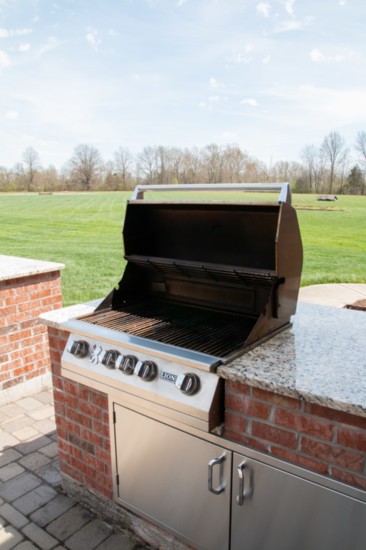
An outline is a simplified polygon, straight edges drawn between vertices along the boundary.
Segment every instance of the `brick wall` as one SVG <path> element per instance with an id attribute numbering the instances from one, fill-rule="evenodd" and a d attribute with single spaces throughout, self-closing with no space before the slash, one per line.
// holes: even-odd
<path id="1" fill-rule="evenodd" d="M 309 403 L 293 398 L 278 395 L 272 392 L 250 387 L 236 382 L 225 381 L 225 437 L 229 439 L 319 473 L 366 490 L 366 419 L 361 417 Z"/>
<path id="2" fill-rule="evenodd" d="M 47 341 L 47 328 L 38 320 L 39 315 L 48 311 L 62 307 L 60 276 L 60 270 L 6 280 L 0 281 L 0 390 L 5 390 L 44 374 L 50 371 L 50 362 Z"/>
<path id="3" fill-rule="evenodd" d="M 54 399 L 59 452 L 60 471 L 108 498 L 113 499 L 111 460 L 109 424 L 108 401 L 107 395 L 83 385 L 61 377 L 61 356 L 67 340 L 68 333 L 54 328 L 48 327 L 54 389 Z"/>

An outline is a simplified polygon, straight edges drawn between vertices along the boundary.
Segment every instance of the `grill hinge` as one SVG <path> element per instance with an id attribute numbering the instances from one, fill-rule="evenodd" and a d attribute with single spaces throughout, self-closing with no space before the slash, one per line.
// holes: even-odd
<path id="1" fill-rule="evenodd" d="M 119 475 L 117 472 L 116 477 L 116 485 L 119 486 Z"/>
<path id="2" fill-rule="evenodd" d="M 113 424 L 116 424 L 116 413 L 117 412 L 113 411 Z"/>

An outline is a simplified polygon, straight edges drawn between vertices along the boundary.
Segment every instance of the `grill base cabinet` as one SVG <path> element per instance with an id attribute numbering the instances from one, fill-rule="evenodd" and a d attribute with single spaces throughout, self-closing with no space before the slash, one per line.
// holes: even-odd
<path id="1" fill-rule="evenodd" d="M 116 448 L 116 478 L 115 489 L 117 501 L 168 530 L 198 550 L 364 550 L 366 541 L 366 504 L 334 490 L 197 437 L 115 403 L 114 408 L 114 433 Z"/>

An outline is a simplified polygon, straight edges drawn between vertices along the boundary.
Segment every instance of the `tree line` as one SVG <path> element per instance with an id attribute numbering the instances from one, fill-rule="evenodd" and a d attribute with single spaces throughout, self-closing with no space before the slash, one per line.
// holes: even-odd
<path id="1" fill-rule="evenodd" d="M 105 162 L 97 148 L 87 143 L 76 146 L 71 157 L 60 171 L 51 165 L 47 168 L 42 167 L 39 155 L 34 148 L 29 147 L 23 152 L 22 161 L 9 169 L 0 165 L 0 192 L 45 192 L 68 191 L 129 190 L 140 184 L 234 183 L 278 182 L 287 181 L 291 183 L 293 191 L 301 193 L 366 194 L 366 132 L 360 130 L 356 137 L 353 155 L 342 136 L 337 132 L 330 132 L 319 146 L 307 145 L 300 153 L 300 162 L 279 161 L 267 164 L 255 158 L 235 144 L 220 146 L 214 143 L 201 147 L 182 148 L 161 146 L 147 146 L 135 155 L 126 147 L 119 147 L 115 152 L 112 159 Z"/>

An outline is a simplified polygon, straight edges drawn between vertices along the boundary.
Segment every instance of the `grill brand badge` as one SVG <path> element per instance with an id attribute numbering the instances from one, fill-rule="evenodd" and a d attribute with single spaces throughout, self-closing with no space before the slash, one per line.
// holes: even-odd
<path id="1" fill-rule="evenodd" d="M 160 377 L 161 379 L 174 384 L 176 382 L 177 376 L 171 373 L 164 371 L 162 371 L 160 375 Z"/>

